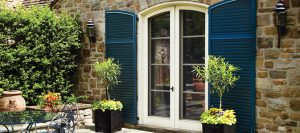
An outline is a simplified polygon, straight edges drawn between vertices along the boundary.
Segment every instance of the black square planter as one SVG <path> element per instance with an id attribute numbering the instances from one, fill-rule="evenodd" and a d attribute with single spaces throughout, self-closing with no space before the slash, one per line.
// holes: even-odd
<path id="1" fill-rule="evenodd" d="M 205 124 L 203 123 L 202 125 L 203 129 L 203 133 L 236 133 L 236 125 L 234 124 L 235 125 L 231 125 L 217 124 L 218 125 L 210 124 Z"/>
<path id="2" fill-rule="evenodd" d="M 96 110 L 94 111 L 95 125 L 95 131 L 98 132 L 102 131 L 107 133 L 111 133 L 116 131 L 120 131 L 122 127 L 122 112 L 120 111 L 113 111 L 107 110 L 104 112 L 101 111 L 103 110 Z"/>

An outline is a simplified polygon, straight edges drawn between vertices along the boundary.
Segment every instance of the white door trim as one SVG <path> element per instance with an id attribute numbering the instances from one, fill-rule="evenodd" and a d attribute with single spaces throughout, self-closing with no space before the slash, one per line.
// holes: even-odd
<path id="1" fill-rule="evenodd" d="M 170 2 L 171 4 L 166 3 L 155 6 L 145 10 L 140 13 L 139 12 L 138 32 L 138 70 L 138 115 L 139 119 L 138 123 L 141 124 L 155 125 L 158 126 L 184 129 L 195 130 L 201 131 L 202 130 L 200 121 L 186 120 L 179 120 L 179 88 L 180 82 L 179 76 L 180 72 L 179 65 L 174 65 L 175 63 L 179 64 L 179 54 L 174 54 L 179 52 L 179 38 L 180 40 L 179 31 L 179 13 L 179 9 L 193 10 L 205 13 L 206 15 L 206 27 L 205 31 L 206 37 L 205 44 L 205 54 L 207 58 L 208 56 L 208 6 L 203 4 L 192 2 Z M 173 86 L 175 91 L 170 93 L 170 97 L 175 99 L 171 100 L 170 107 L 174 109 L 170 109 L 170 118 L 165 118 L 152 116 L 148 116 L 148 54 L 148 18 L 153 16 L 168 11 L 170 12 L 170 50 L 170 64 L 176 67 L 171 67 L 170 72 L 176 72 L 170 75 L 170 85 Z M 207 111 L 208 105 L 207 82 L 206 84 L 205 104 L 205 108 Z M 207 60 L 205 60 L 205 64 L 207 65 Z"/>
<path id="2" fill-rule="evenodd" d="M 180 93 L 180 67 L 180 54 L 175 54 L 175 65 L 175 73 L 176 77 L 175 84 L 176 82 L 175 91 L 175 99 L 177 96 L 178 100 L 175 100 L 175 128 L 183 129 L 187 129 L 199 131 L 203 131 L 202 130 L 201 122 L 198 120 L 193 120 L 179 119 L 180 109 L 179 111 L 180 105 L 179 101 Z M 208 64 L 206 59 L 208 56 L 208 9 L 201 8 L 193 6 L 175 6 L 175 17 L 176 15 L 175 22 L 175 47 L 176 45 L 175 50 L 176 53 L 180 53 L 180 28 L 177 27 L 180 27 L 180 10 L 189 10 L 201 12 L 205 13 L 205 37 L 206 35 L 205 42 L 205 62 L 206 66 Z M 206 81 L 205 86 L 205 110 L 209 109 L 208 108 L 208 84 Z"/>
<path id="3" fill-rule="evenodd" d="M 170 100 L 170 114 L 170 118 L 166 118 L 153 116 L 148 116 L 148 85 L 149 78 L 148 73 L 148 68 L 149 64 L 148 57 L 149 53 L 148 42 L 148 19 L 153 16 L 162 13 L 166 12 L 170 12 L 170 20 L 174 19 L 174 11 L 173 13 L 174 7 L 170 6 L 150 13 L 142 17 L 140 17 L 139 26 L 139 39 L 138 53 L 139 53 L 138 57 L 138 61 L 140 62 L 138 65 L 138 78 L 139 76 L 138 81 L 139 85 L 138 92 L 139 97 L 138 106 L 138 112 L 140 120 L 138 124 L 158 125 L 158 121 L 159 122 L 159 126 L 168 127 L 174 127 L 174 109 L 171 109 L 172 108 L 174 107 L 174 100 Z M 171 44 L 174 44 L 174 39 L 170 39 L 170 50 L 170 55 L 174 55 L 173 46 Z M 171 72 L 170 75 L 170 86 L 174 86 L 174 77 Z M 174 28 L 170 28 L 170 38 L 174 38 Z M 175 63 L 174 62 L 174 57 L 170 56 L 170 65 Z M 174 27 L 174 21 L 170 21 L 170 27 Z M 173 98 L 174 93 L 170 92 L 170 97 Z M 172 70 L 170 67 L 170 72 L 175 70 Z"/>

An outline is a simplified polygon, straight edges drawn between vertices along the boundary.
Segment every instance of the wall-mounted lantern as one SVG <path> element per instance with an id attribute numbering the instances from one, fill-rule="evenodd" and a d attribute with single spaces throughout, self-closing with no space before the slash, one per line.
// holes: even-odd
<path id="1" fill-rule="evenodd" d="M 87 33 L 90 40 L 90 41 L 95 42 L 96 41 L 95 32 L 95 28 L 94 21 L 91 19 L 90 18 L 87 22 Z"/>
<path id="2" fill-rule="evenodd" d="M 280 43 L 281 37 L 285 35 L 287 31 L 286 26 L 287 15 L 286 10 L 284 3 L 284 1 L 283 0 L 279 0 L 277 4 L 276 5 L 275 12 L 276 10 L 275 17 L 275 25 L 277 26 L 278 36 L 278 48 L 280 48 Z"/>

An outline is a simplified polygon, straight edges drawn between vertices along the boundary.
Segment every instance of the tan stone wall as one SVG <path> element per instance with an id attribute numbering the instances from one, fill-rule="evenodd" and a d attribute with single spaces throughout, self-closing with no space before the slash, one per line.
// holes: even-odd
<path id="1" fill-rule="evenodd" d="M 173 1 L 175 0 L 59 0 L 54 6 L 58 14 L 62 11 L 65 11 L 74 16 L 79 15 L 82 25 L 82 29 L 84 33 L 83 43 L 84 47 L 81 49 L 80 64 L 80 68 L 76 78 L 77 78 L 76 90 L 78 94 L 84 94 L 89 96 L 90 101 L 97 100 L 105 97 L 105 89 L 101 85 L 97 83 L 96 76 L 93 65 L 96 61 L 103 61 L 105 53 L 105 44 L 104 40 L 105 36 L 104 29 L 105 14 L 105 10 L 123 10 L 137 13 L 142 10 L 154 5 L 166 2 Z M 96 43 L 90 43 L 86 35 L 86 31 L 85 26 L 88 19 L 93 19 L 95 23 L 96 31 Z M 217 2 L 221 0 L 187 0 L 207 4 L 209 5 Z"/>
<path id="2" fill-rule="evenodd" d="M 257 94 L 256 106 L 257 122 L 257 133 L 287 132 L 300 133 L 300 47 L 300 0 L 289 0 L 288 19 L 288 34 L 282 40 L 282 47 L 277 49 L 277 31 L 274 25 L 273 16 L 274 12 L 273 10 L 277 0 L 257 0 L 257 62 L 256 66 L 257 76 L 256 82 Z M 58 13 L 62 10 L 66 11 L 72 15 L 79 15 L 82 23 L 83 31 L 85 32 L 86 21 L 91 18 L 95 21 L 96 27 L 97 41 L 94 43 L 90 43 L 85 35 L 83 41 L 84 48 L 81 51 L 80 69 L 78 75 L 77 92 L 81 94 L 88 94 L 90 100 L 94 100 L 104 98 L 104 88 L 97 83 L 93 65 L 97 61 L 102 61 L 104 58 L 105 47 L 104 36 L 104 14 L 105 10 L 110 10 L 114 9 L 138 12 L 156 4 L 175 0 L 59 0 L 54 7 Z M 210 5 L 218 0 L 190 0 L 193 1 L 203 3 Z"/>
<path id="3" fill-rule="evenodd" d="M 12 8 L 16 7 L 17 5 L 21 5 L 23 2 L 23 0 L 5 0 L 7 7 Z"/>
<path id="4" fill-rule="evenodd" d="M 258 9 L 257 12 L 257 58 L 256 71 L 257 77 L 256 81 L 257 97 L 256 97 L 257 129 L 258 133 L 268 133 L 287 132 L 300 133 L 300 0 L 289 0 L 289 7 L 287 11 L 288 17 L 288 32 L 281 42 L 281 48 L 277 48 L 277 31 L 274 25 L 274 6 L 278 0 L 257 0 Z"/>

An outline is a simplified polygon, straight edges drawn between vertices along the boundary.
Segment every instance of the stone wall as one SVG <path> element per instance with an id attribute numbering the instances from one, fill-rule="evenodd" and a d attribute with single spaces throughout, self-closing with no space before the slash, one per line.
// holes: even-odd
<path id="1" fill-rule="evenodd" d="M 20 6 L 23 2 L 23 0 L 5 0 L 6 4 L 7 7 L 12 8 L 13 8 L 20 4 Z"/>
<path id="2" fill-rule="evenodd" d="M 287 11 L 288 17 L 288 27 L 287 25 L 288 32 L 281 41 L 281 48 L 277 48 L 277 31 L 274 25 L 274 6 L 278 0 L 257 0 L 258 9 L 257 12 L 257 52 L 256 75 L 257 76 L 256 83 L 256 106 L 257 132 L 262 133 L 289 132 L 296 133 L 300 133 L 300 0 L 289 0 L 288 4 L 289 7 Z"/>
<path id="3" fill-rule="evenodd" d="M 277 0 L 257 0 L 257 63 L 256 65 L 257 77 L 256 81 L 257 95 L 256 105 L 257 133 L 287 132 L 300 133 L 300 45 L 300 0 L 289 0 L 288 17 L 288 33 L 282 40 L 281 48 L 277 48 L 277 31 L 274 25 L 274 12 L 273 10 Z M 63 10 L 73 15 L 79 15 L 82 25 L 84 33 L 86 22 L 90 18 L 95 21 L 97 38 L 96 43 L 90 43 L 87 37 L 84 35 L 83 43 L 84 47 L 81 51 L 80 69 L 77 75 L 77 92 L 81 94 L 88 94 L 90 101 L 94 100 L 104 98 L 104 88 L 97 83 L 95 72 L 92 65 L 97 61 L 103 61 L 105 50 L 104 34 L 104 11 L 114 9 L 130 11 L 138 13 L 140 11 L 154 5 L 173 0 L 58 0 L 53 8 L 59 13 Z M 218 1 L 215 0 L 196 0 L 196 2 L 204 3 L 209 5 Z"/>
<path id="4" fill-rule="evenodd" d="M 137 13 L 144 9 L 157 4 L 175 0 L 58 0 L 54 2 L 53 8 L 57 11 L 58 14 L 64 11 L 74 16 L 78 14 L 82 25 L 82 31 L 84 32 L 83 43 L 83 48 L 80 53 L 80 67 L 78 72 L 76 76 L 76 88 L 78 94 L 88 95 L 90 101 L 97 100 L 105 98 L 105 89 L 98 83 L 96 79 L 96 75 L 94 70 L 93 65 L 96 61 L 103 61 L 105 53 L 105 44 L 104 40 L 105 36 L 104 30 L 105 14 L 105 10 L 123 10 Z M 93 19 L 95 24 L 96 34 L 96 43 L 89 42 L 88 37 L 86 35 L 86 30 L 85 26 L 88 19 Z M 210 5 L 221 0 L 188 0 L 205 4 Z"/>
<path id="5" fill-rule="evenodd" d="M 86 108 L 88 109 L 79 109 L 78 112 L 76 112 L 78 118 L 76 122 L 78 125 L 76 126 L 83 127 L 81 126 L 93 125 L 93 112 L 91 108 Z"/>

